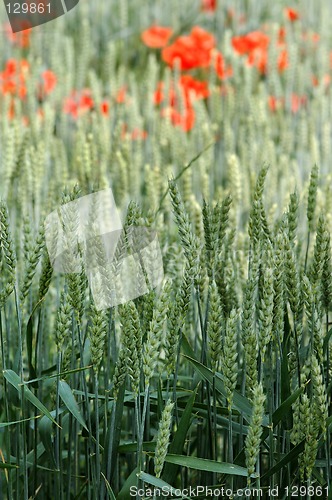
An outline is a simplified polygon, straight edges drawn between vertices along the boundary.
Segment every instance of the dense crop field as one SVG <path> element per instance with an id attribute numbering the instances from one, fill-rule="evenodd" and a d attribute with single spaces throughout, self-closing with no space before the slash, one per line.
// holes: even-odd
<path id="1" fill-rule="evenodd" d="M 49 499 L 210 498 L 331 498 L 331 407 L 332 372 L 330 364 L 332 289 L 331 237 L 332 225 L 332 8 L 328 1 L 214 0 L 82 0 L 71 12 L 45 25 L 13 34 L 1 4 L 0 10 L 0 499 Z M 115 252 L 119 260 L 147 243 L 141 235 L 148 234 L 158 242 L 141 277 L 148 279 L 144 293 L 129 284 L 138 277 L 116 276 L 118 268 L 105 260 L 96 212 L 89 211 L 90 234 L 84 243 L 98 261 L 102 284 L 105 279 L 110 287 L 91 288 L 94 268 L 83 259 L 83 250 L 75 238 L 80 222 L 75 211 L 88 194 L 97 197 L 111 187 L 122 228 Z M 58 215 L 68 239 L 62 255 L 70 256 L 75 244 L 81 267 L 55 259 L 47 239 L 51 212 Z M 149 285 L 149 269 L 159 274 L 157 287 Z M 159 256 L 162 260 L 163 278 L 156 270 Z M 110 212 L 103 216 L 114 221 Z"/>

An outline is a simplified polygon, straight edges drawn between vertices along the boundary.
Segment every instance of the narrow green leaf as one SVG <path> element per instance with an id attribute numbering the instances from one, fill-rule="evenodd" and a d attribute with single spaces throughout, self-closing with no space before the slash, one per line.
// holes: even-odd
<path id="1" fill-rule="evenodd" d="M 52 423 L 49 419 L 44 416 L 40 421 L 38 428 L 41 440 L 43 445 L 50 464 L 56 469 L 56 462 L 54 452 L 53 440 Z"/>
<path id="2" fill-rule="evenodd" d="M 271 468 L 263 475 L 262 474 L 261 480 L 264 480 L 270 477 L 274 474 L 276 473 L 284 467 L 289 463 L 290 463 L 296 459 L 300 453 L 304 450 L 304 440 L 303 440 L 281 459 L 276 465 Z"/>
<path id="3" fill-rule="evenodd" d="M 83 418 L 80 412 L 78 405 L 69 385 L 65 381 L 61 380 L 59 383 L 59 394 L 63 402 L 67 408 L 77 421 L 87 430 L 88 430 Z"/>
<path id="4" fill-rule="evenodd" d="M 39 458 L 45 453 L 45 448 L 42 442 L 41 442 L 37 445 L 36 449 L 32 449 L 26 456 L 26 462 L 27 468 L 34 466 L 38 467 L 36 468 L 41 468 L 41 466 L 37 464 L 36 466 L 34 461 L 38 462 Z M 23 460 L 13 456 L 10 457 L 12 463 L 15 464 L 19 464 L 18 466 L 24 467 L 23 466 Z M 42 417 L 48 422 L 50 422 L 46 417 Z"/>
<path id="5" fill-rule="evenodd" d="M 0 469 L 11 469 L 18 468 L 18 466 L 17 465 L 4 462 L 0 462 Z"/>
<path id="6" fill-rule="evenodd" d="M 188 357 L 193 359 L 197 361 L 197 356 L 196 358 L 195 353 L 190 344 L 186 335 L 184 334 L 182 334 L 182 340 L 181 347 L 184 354 Z"/>
<path id="7" fill-rule="evenodd" d="M 104 480 L 106 485 L 106 489 L 108 496 L 108 498 L 112 500 L 116 500 L 116 498 L 112 489 L 104 474 L 102 472 L 101 474 Z"/>
<path id="8" fill-rule="evenodd" d="M 185 467 L 203 471 L 234 475 L 239 476 L 246 477 L 248 476 L 246 468 L 237 465 L 226 463 L 205 459 L 195 457 L 167 454 L 165 460 L 165 461 L 173 464 L 177 464 Z"/>
<path id="9" fill-rule="evenodd" d="M 41 417 L 39 414 L 38 416 L 25 419 L 15 421 L 5 422 L 1 422 L 0 425 L 0 429 L 3 428 L 13 425 L 18 424 L 40 418 Z"/>
<path id="10" fill-rule="evenodd" d="M 295 402 L 303 391 L 303 387 L 300 387 L 294 392 L 277 408 L 273 414 L 272 419 L 273 425 L 274 427 L 279 423 L 289 410 L 294 402 Z"/>
<path id="11" fill-rule="evenodd" d="M 245 416 L 247 420 L 249 420 L 252 412 L 252 407 L 248 399 L 243 396 L 236 391 L 234 393 L 233 408 L 237 410 Z M 212 386 L 213 380 L 213 374 L 211 370 L 210 370 L 198 361 L 185 355 L 185 357 L 195 368 L 202 378 L 208 381 Z M 223 382 L 221 378 L 220 374 L 216 374 L 215 381 L 215 386 L 217 391 L 225 397 L 226 397 L 226 390 Z"/>
<path id="12" fill-rule="evenodd" d="M 37 445 L 36 449 L 33 449 L 28 453 L 26 458 L 27 466 L 30 467 L 35 465 L 35 458 L 38 462 L 39 459 L 45 451 L 45 448 L 42 442 L 41 442 Z M 45 421 L 50 422 L 46 417 L 42 417 Z"/>
<path id="13" fill-rule="evenodd" d="M 328 428 L 331 426 L 332 422 L 332 416 L 328 417 L 326 420 L 326 424 Z"/>
<path id="14" fill-rule="evenodd" d="M 137 441 L 131 443 L 123 444 L 118 447 L 118 453 L 137 453 L 137 445 L 138 447 Z M 143 451 L 147 451 L 149 452 L 154 451 L 156 446 L 156 442 L 154 441 L 150 441 L 148 442 L 143 442 Z"/>
<path id="15" fill-rule="evenodd" d="M 332 333 L 332 328 L 330 328 L 324 339 L 323 346 L 324 352 L 326 352 L 327 347 L 329 343 Z"/>
<path id="16" fill-rule="evenodd" d="M 272 416 L 272 420 L 273 428 L 282 420 L 286 418 L 287 414 L 290 410 L 292 404 L 296 401 L 299 396 L 303 391 L 303 387 L 300 387 L 285 400 L 275 411 Z M 265 441 L 269 434 L 269 429 L 265 428 L 262 434 L 261 438 L 261 442 Z"/>
<path id="17" fill-rule="evenodd" d="M 56 421 L 53 418 L 51 414 L 43 404 L 39 400 L 28 388 L 20 378 L 14 371 L 10 370 L 4 370 L 3 374 L 6 379 L 19 393 L 20 396 L 23 385 L 24 396 L 44 415 L 48 418 L 56 425 L 60 427 Z"/>
<path id="18" fill-rule="evenodd" d="M 131 493 L 131 487 L 135 487 L 137 484 L 137 474 L 138 470 L 136 467 L 130 474 L 128 478 L 126 480 L 121 490 L 120 491 L 117 496 L 117 500 L 128 500 L 129 497 L 130 499 Z M 155 447 L 155 442 L 154 445 Z M 137 447 L 136 450 L 137 452 Z"/>
<path id="19" fill-rule="evenodd" d="M 69 370 L 51 375 L 46 375 L 35 379 L 31 379 L 31 380 L 25 382 L 25 385 L 33 384 L 36 382 L 47 380 L 60 377 L 71 374 L 83 371 L 88 370 L 92 368 L 92 364 L 87 366 L 81 367 L 75 369 Z M 47 370 L 42 371 L 42 373 L 50 373 L 56 369 L 56 368 L 55 364 L 54 366 L 50 368 Z M 84 395 L 85 393 L 79 390 L 80 394 Z M 96 395 L 91 395 L 91 397 L 95 396 Z"/>

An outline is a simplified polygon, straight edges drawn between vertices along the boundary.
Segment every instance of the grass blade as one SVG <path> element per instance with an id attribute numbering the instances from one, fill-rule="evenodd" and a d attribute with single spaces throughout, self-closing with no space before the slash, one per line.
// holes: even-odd
<path id="1" fill-rule="evenodd" d="M 116 498 L 112 489 L 104 474 L 101 471 L 101 474 L 105 482 L 107 494 L 108 494 L 108 498 L 112 500 L 116 500 Z"/>
<path id="2" fill-rule="evenodd" d="M 69 386 L 65 381 L 61 380 L 59 383 L 59 393 L 62 400 L 65 405 L 70 412 L 79 423 L 87 430 L 88 430 L 82 415 L 81 414 L 76 400 Z"/>
<path id="3" fill-rule="evenodd" d="M 249 400 L 237 392 L 235 390 L 234 397 L 233 408 L 237 410 L 244 415 L 249 422 L 252 411 L 252 408 Z M 196 371 L 200 374 L 202 378 L 206 380 L 212 385 L 213 379 L 213 372 L 201 363 L 196 360 L 185 355 L 185 358 L 195 367 Z M 215 384 L 216 390 L 226 398 L 226 390 L 223 382 L 221 379 L 219 374 L 216 374 L 215 380 Z"/>
<path id="4" fill-rule="evenodd" d="M 246 477 L 248 476 L 246 468 L 236 465 L 209 460 L 195 457 L 167 454 L 165 460 L 166 462 L 183 466 L 189 468 L 204 471 Z"/>
<path id="5" fill-rule="evenodd" d="M 54 419 L 51 414 L 43 404 L 39 400 L 26 386 L 15 372 L 11 370 L 4 370 L 4 376 L 9 383 L 17 390 L 20 395 L 21 393 L 21 386 L 23 385 L 24 394 L 27 400 L 32 404 L 44 415 L 49 419 L 57 426 L 60 427 Z"/>

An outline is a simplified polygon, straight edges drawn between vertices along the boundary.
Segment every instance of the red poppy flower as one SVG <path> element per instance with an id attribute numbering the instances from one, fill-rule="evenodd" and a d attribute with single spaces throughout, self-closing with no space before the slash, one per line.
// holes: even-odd
<path id="1" fill-rule="evenodd" d="M 268 48 L 270 41 L 269 36 L 260 31 L 255 31 L 241 36 L 233 37 L 232 44 L 235 51 L 240 55 L 247 55 L 247 64 L 250 66 L 255 66 L 261 74 L 266 74 L 268 63 Z M 279 51 L 277 58 L 277 67 L 280 72 L 284 71 L 288 66 L 288 53 L 282 40 L 280 40 L 280 32 L 279 35 L 279 39 L 278 43 Z M 284 32 L 281 32 L 281 36 L 284 37 Z"/>
<path id="2" fill-rule="evenodd" d="M 324 87 L 328 87 L 329 86 L 331 82 L 331 78 L 329 74 L 325 74 L 322 78 L 320 82 L 317 76 L 313 75 L 312 78 L 312 84 L 315 88 L 316 87 L 321 83 L 322 83 Z"/>
<path id="3" fill-rule="evenodd" d="M 77 91 L 73 91 L 70 96 L 65 99 L 64 105 L 63 109 L 65 113 L 70 114 L 75 118 L 84 113 L 94 108 L 94 102 L 91 96 L 91 92 L 89 89 L 85 89 L 79 92 Z"/>
<path id="4" fill-rule="evenodd" d="M 166 98 L 164 86 L 164 82 L 159 82 L 153 96 L 153 100 L 154 104 L 158 105 L 165 101 Z M 178 99 L 177 93 L 173 82 L 172 81 L 168 93 L 167 104 L 172 107 L 177 105 Z M 177 90 L 180 91 L 180 89 Z"/>
<path id="5" fill-rule="evenodd" d="M 168 117 L 171 121 L 174 126 L 182 128 L 186 132 L 190 131 L 193 127 L 195 122 L 195 113 L 193 108 L 189 107 L 185 108 L 181 113 L 176 109 L 172 107 L 167 107 L 162 112 L 162 116 Z"/>
<path id="6" fill-rule="evenodd" d="M 187 104 L 193 99 L 200 99 L 208 97 L 210 93 L 208 87 L 208 83 L 204 81 L 197 80 L 190 75 L 182 75 L 179 80 L 180 87 L 182 88 Z"/>
<path id="7" fill-rule="evenodd" d="M 235 51 L 240 55 L 249 54 L 255 50 L 258 49 L 262 50 L 267 48 L 269 44 L 269 37 L 264 33 L 260 31 L 253 31 L 245 35 L 237 36 L 232 38 L 232 45 Z"/>
<path id="8" fill-rule="evenodd" d="M 288 7 L 284 9 L 284 14 L 287 19 L 292 22 L 293 22 L 299 19 L 300 17 L 300 15 L 298 11 L 292 8 Z"/>
<path id="9" fill-rule="evenodd" d="M 115 99 L 118 104 L 120 104 L 125 103 L 127 96 L 127 88 L 126 86 L 122 86 L 118 91 L 116 95 L 116 99 Z"/>
<path id="10" fill-rule="evenodd" d="M 222 80 L 231 76 L 232 76 L 233 72 L 231 65 L 227 67 L 223 56 L 220 52 L 216 52 L 215 54 L 214 65 L 217 76 Z"/>
<path id="11" fill-rule="evenodd" d="M 193 127 L 195 122 L 195 114 L 194 109 L 189 107 L 190 108 L 187 108 L 181 113 L 174 109 L 172 110 L 171 117 L 172 122 L 175 126 L 179 126 L 180 127 L 186 132 L 190 131 Z"/>
<path id="12" fill-rule="evenodd" d="M 303 40 L 311 42 L 315 44 L 319 42 L 320 38 L 320 36 L 318 33 L 312 32 L 303 32 L 301 35 L 301 36 Z"/>
<path id="13" fill-rule="evenodd" d="M 26 20 L 27 25 L 27 29 L 25 29 L 19 32 L 15 33 L 13 32 L 11 27 L 9 23 L 6 23 L 5 28 L 6 35 L 8 40 L 15 45 L 22 48 L 26 48 L 30 46 L 30 35 L 32 30 L 29 26 L 28 20 L 27 22 Z"/>
<path id="14" fill-rule="evenodd" d="M 292 94 L 291 97 L 290 105 L 290 109 L 292 113 L 297 113 L 302 107 L 306 105 L 307 101 L 307 97 L 304 95 L 301 96 L 296 94 Z M 269 96 L 268 101 L 268 103 L 270 110 L 274 112 L 284 107 L 285 105 L 285 98 L 281 97 Z"/>
<path id="15" fill-rule="evenodd" d="M 15 102 L 13 99 L 10 103 L 7 115 L 8 120 L 12 120 L 13 119 L 17 116 L 16 113 L 16 109 Z M 28 117 L 23 115 L 22 117 L 21 115 L 21 124 L 23 127 L 27 127 L 30 123 L 30 121 Z M 37 110 L 37 114 L 36 115 L 38 119 L 40 119 L 39 112 L 39 110 Z"/>
<path id="16" fill-rule="evenodd" d="M 108 101 L 104 100 L 105 101 L 102 101 L 100 105 L 100 109 L 101 113 L 105 116 L 107 116 L 109 115 L 110 105 Z"/>
<path id="17" fill-rule="evenodd" d="M 268 53 L 266 49 L 264 48 L 257 48 L 249 53 L 247 61 L 248 66 L 255 66 L 261 74 L 265 74 L 267 70 L 268 58 Z"/>
<path id="18" fill-rule="evenodd" d="M 131 139 L 134 140 L 144 140 L 146 139 L 148 135 L 147 131 L 140 129 L 136 127 L 136 129 L 135 127 L 131 133 Z"/>
<path id="19" fill-rule="evenodd" d="M 7 77 L 12 77 L 18 74 L 25 76 L 29 70 L 29 65 L 28 61 L 24 59 L 18 60 L 12 59 L 8 59 L 10 60 L 7 60 L 4 72 L 2 74 L 6 76 Z"/>
<path id="20" fill-rule="evenodd" d="M 26 95 L 27 91 L 26 86 L 26 77 L 29 71 L 29 63 L 23 59 L 21 60 L 9 59 L 6 63 L 5 69 L 0 73 L 0 92 L 3 94 L 8 94 L 15 95 L 23 99 Z"/>
<path id="21" fill-rule="evenodd" d="M 278 42 L 280 43 L 284 43 L 285 41 L 286 34 L 286 30 L 285 27 L 281 26 L 278 33 Z"/>
<path id="22" fill-rule="evenodd" d="M 178 37 L 173 44 L 163 49 L 162 54 L 162 58 L 172 69 L 177 63 L 182 71 L 200 67 L 204 68 L 210 65 L 212 57 L 212 51 L 215 46 L 215 40 L 214 36 L 198 26 L 195 26 L 189 35 Z"/>
<path id="23" fill-rule="evenodd" d="M 302 107 L 304 107 L 307 101 L 307 97 L 304 95 L 301 96 L 296 94 L 292 94 L 291 99 L 291 110 L 293 113 L 297 113 Z"/>
<path id="24" fill-rule="evenodd" d="M 285 49 L 281 51 L 278 56 L 278 70 L 281 72 L 285 70 L 288 66 L 289 64 L 288 51 Z"/>
<path id="25" fill-rule="evenodd" d="M 193 127 L 195 122 L 195 113 L 192 104 L 195 100 L 205 98 L 209 95 L 209 91 L 207 82 L 197 80 L 190 75 L 182 75 L 179 80 L 177 86 L 178 91 L 176 91 L 174 82 L 171 82 L 167 104 L 168 105 L 161 110 L 161 116 L 168 118 L 174 126 L 182 128 L 186 132 L 190 131 Z M 165 101 L 166 97 L 165 95 L 163 82 L 160 82 L 154 95 L 154 103 L 159 104 Z M 182 93 L 182 100 L 179 94 Z M 179 108 L 183 106 L 183 110 Z"/>
<path id="26" fill-rule="evenodd" d="M 268 53 L 267 49 L 256 49 L 248 55 L 247 64 L 250 66 L 254 65 L 258 70 L 262 74 L 266 74 L 267 70 L 268 60 Z M 288 66 L 288 52 L 284 49 L 278 54 L 277 61 L 277 67 L 280 72 L 284 71 Z"/>
<path id="27" fill-rule="evenodd" d="M 269 96 L 268 99 L 268 105 L 271 111 L 274 112 L 275 112 L 280 109 L 284 106 L 284 98 L 280 97 L 273 96 Z"/>
<path id="28" fill-rule="evenodd" d="M 312 84 L 315 88 L 316 87 L 319 85 L 319 80 L 317 76 L 313 75 L 311 78 L 312 82 Z"/>
<path id="29" fill-rule="evenodd" d="M 46 70 L 41 74 L 43 82 L 42 89 L 43 93 L 47 94 L 51 93 L 54 89 L 56 85 L 57 81 L 57 78 L 55 74 L 50 70 Z"/>
<path id="30" fill-rule="evenodd" d="M 182 75 L 179 79 L 177 87 L 179 93 L 181 93 L 185 106 L 189 107 L 194 100 L 201 99 L 208 97 L 210 92 L 209 91 L 207 82 L 198 80 L 190 75 Z M 177 94 L 176 87 L 172 80 L 169 90 L 169 93 L 167 103 L 168 106 L 176 108 L 180 104 L 178 99 L 179 95 Z M 164 88 L 164 82 L 159 82 L 153 98 L 154 103 L 158 105 L 165 101 L 166 98 Z"/>
<path id="31" fill-rule="evenodd" d="M 158 105 L 161 104 L 165 97 L 163 89 L 164 88 L 164 84 L 163 82 L 159 82 L 155 91 L 153 95 L 153 100 L 154 104 Z"/>
<path id="32" fill-rule="evenodd" d="M 205 30 L 199 26 L 194 26 L 191 31 L 190 35 L 192 39 L 193 39 L 195 43 L 197 48 L 202 50 L 211 51 L 215 46 L 215 39 L 213 35 Z"/>
<path id="33" fill-rule="evenodd" d="M 166 46 L 169 40 L 173 33 L 172 28 L 155 25 L 142 32 L 141 37 L 142 40 L 145 45 L 151 48 L 162 48 Z"/>
<path id="34" fill-rule="evenodd" d="M 311 38 L 312 42 L 314 43 L 318 43 L 318 42 L 320 39 L 320 35 L 317 33 L 312 33 Z"/>
<path id="35" fill-rule="evenodd" d="M 162 58 L 164 62 L 173 68 L 178 63 L 180 70 L 189 70 L 201 66 L 201 61 L 198 56 L 200 55 L 194 53 L 194 46 L 191 39 L 188 37 L 179 37 L 172 45 L 163 49 L 162 54 Z"/>
<path id="36" fill-rule="evenodd" d="M 201 10 L 207 12 L 214 12 L 217 8 L 217 0 L 202 0 L 201 3 Z"/>

